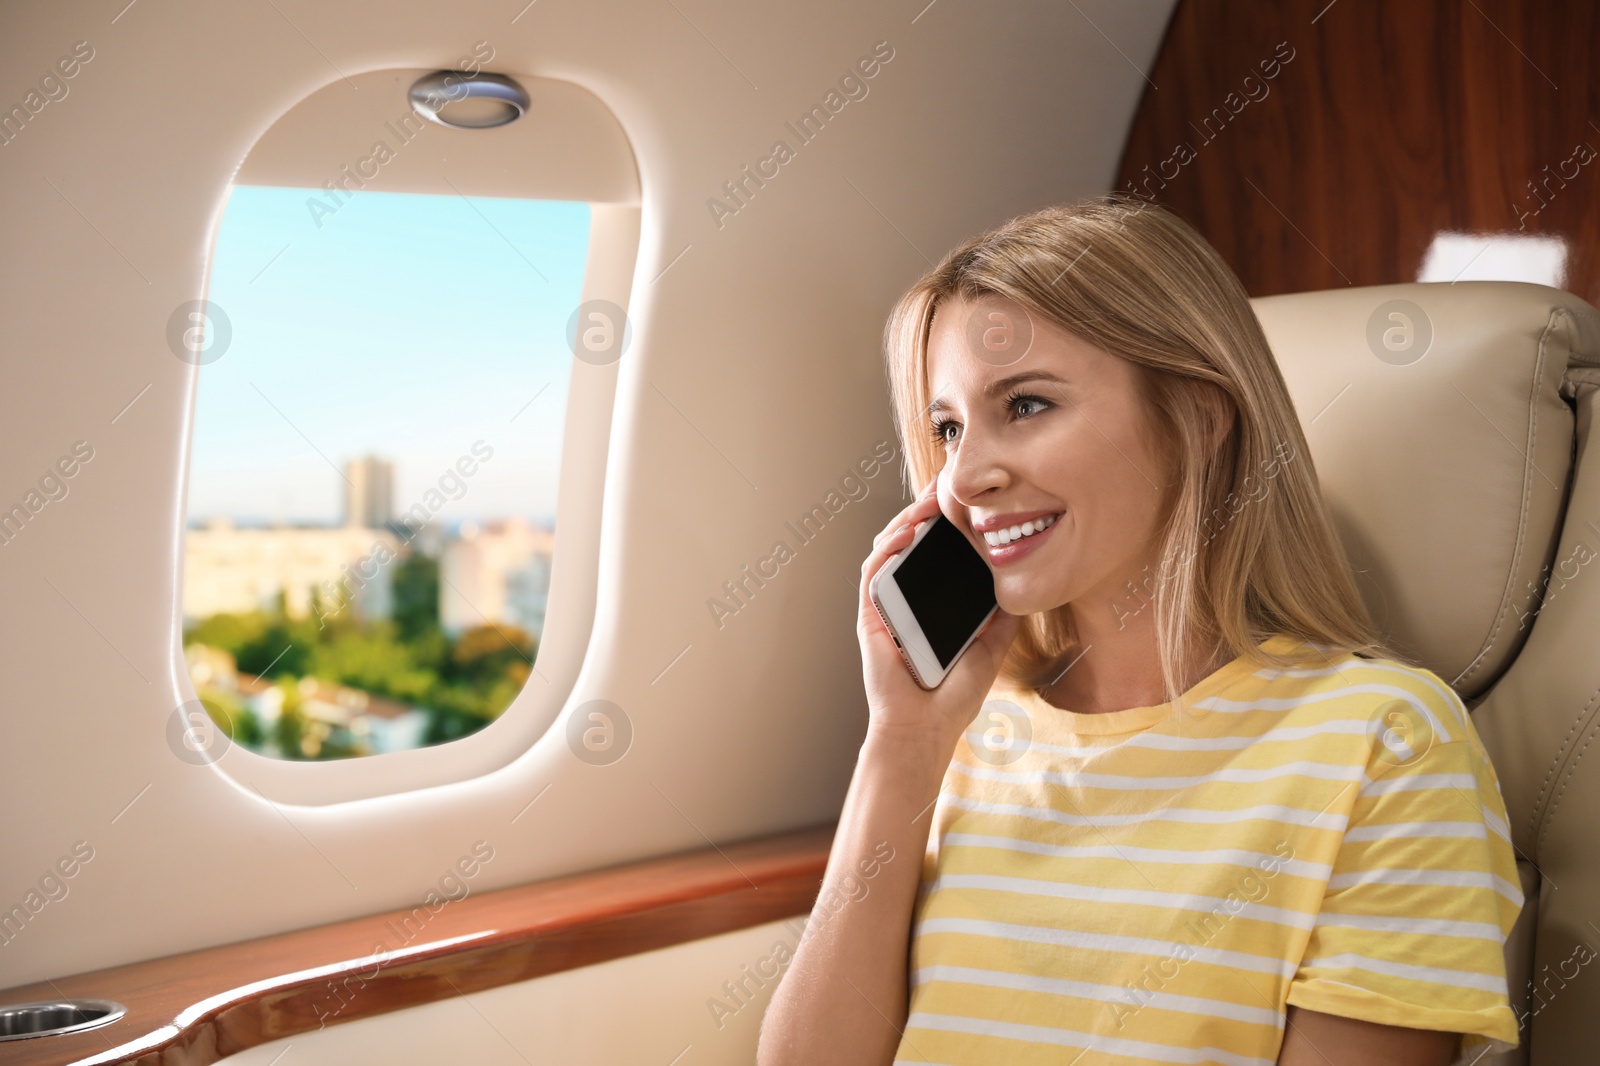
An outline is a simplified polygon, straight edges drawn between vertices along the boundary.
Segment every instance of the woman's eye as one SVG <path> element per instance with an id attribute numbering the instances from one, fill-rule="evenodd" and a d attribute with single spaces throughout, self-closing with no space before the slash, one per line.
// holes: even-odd
<path id="1" fill-rule="evenodd" d="M 1017 418 L 1024 419 L 1033 417 L 1042 410 L 1046 410 L 1052 406 L 1051 402 L 1039 396 L 1028 394 L 1014 394 L 1006 399 L 1006 406 Z M 948 432 L 950 426 L 960 426 L 953 420 L 948 419 L 929 423 L 930 433 L 933 443 L 938 446 L 945 446 L 953 441 Z"/>
<path id="2" fill-rule="evenodd" d="M 1008 398 L 1008 406 L 1020 418 L 1031 418 L 1041 410 L 1047 409 L 1052 405 L 1049 401 L 1039 396 L 1030 394 L 1016 394 Z M 1019 410 L 1024 407 L 1035 408 L 1031 412 Z"/>

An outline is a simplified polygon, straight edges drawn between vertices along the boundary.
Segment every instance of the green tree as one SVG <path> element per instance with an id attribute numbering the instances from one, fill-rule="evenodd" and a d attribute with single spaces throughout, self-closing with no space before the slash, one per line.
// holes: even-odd
<path id="1" fill-rule="evenodd" d="M 215 614 L 199 621 L 184 634 L 184 644 L 201 643 L 227 651 L 234 656 L 237 668 L 244 673 L 277 677 L 302 675 L 309 666 L 322 634 L 315 619 L 289 619 L 282 614 L 284 599 L 280 590 L 276 610 Z"/>
<path id="2" fill-rule="evenodd" d="M 309 619 L 290 620 L 279 615 L 270 619 L 258 636 L 248 642 L 235 653 L 237 668 L 242 672 L 274 678 L 297 677 L 306 673 L 310 667 L 319 638 L 317 622 Z"/>
<path id="3" fill-rule="evenodd" d="M 436 627 L 425 631 L 414 638 L 405 641 L 405 645 L 418 668 L 428 670 L 437 677 L 443 675 L 454 646 L 448 636 L 440 628 Z"/>
<path id="4" fill-rule="evenodd" d="M 488 724 L 491 719 L 476 713 L 447 706 L 434 705 L 428 708 L 428 724 L 423 736 L 423 743 L 429 746 L 456 740 L 476 732 Z"/>
<path id="5" fill-rule="evenodd" d="M 307 758 L 301 744 L 308 724 L 298 686 L 294 679 L 285 677 L 278 680 L 277 686 L 283 694 L 278 717 L 274 725 L 273 738 L 283 758 L 297 760 Z"/>
<path id="6" fill-rule="evenodd" d="M 462 632 L 452 649 L 447 670 L 447 677 L 486 690 L 513 671 L 519 664 L 524 670 L 529 669 L 536 655 L 536 640 L 519 626 L 507 623 L 471 627 Z"/>
<path id="7" fill-rule="evenodd" d="M 326 641 L 340 634 L 360 630 L 360 622 L 352 600 L 345 598 L 343 592 L 336 588 L 333 593 L 315 586 L 309 586 L 309 601 L 311 605 L 311 618 L 315 621 L 319 634 L 319 639 Z"/>
<path id="8" fill-rule="evenodd" d="M 429 700 L 429 725 L 424 735 L 424 744 L 438 744 L 474 733 L 501 715 L 526 683 L 537 651 L 537 641 L 523 629 L 508 623 L 471 627 L 458 636 L 441 671 L 441 681 Z"/>
<path id="9" fill-rule="evenodd" d="M 266 612 L 254 611 L 243 613 L 217 613 L 200 620 L 184 632 L 184 645 L 199 643 L 224 650 L 236 657 L 242 648 L 258 638 L 270 622 L 270 617 Z"/>
<path id="10" fill-rule="evenodd" d="M 438 683 L 437 672 L 416 662 L 410 646 L 396 642 L 393 623 L 379 622 L 361 629 L 339 633 L 314 649 L 310 673 L 332 683 L 347 685 L 377 695 L 415 705 L 425 703 Z"/>
<path id="11" fill-rule="evenodd" d="M 440 576 L 438 561 L 417 551 L 411 551 L 395 565 L 391 581 L 393 604 L 391 617 L 402 640 L 412 642 L 432 632 L 438 632 L 440 626 L 439 599 Z"/>

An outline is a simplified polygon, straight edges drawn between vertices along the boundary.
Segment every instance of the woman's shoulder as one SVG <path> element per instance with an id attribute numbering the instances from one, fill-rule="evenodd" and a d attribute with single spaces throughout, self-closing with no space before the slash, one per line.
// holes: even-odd
<path id="1" fill-rule="evenodd" d="M 1277 634 L 1261 642 L 1261 651 L 1291 664 L 1280 671 L 1284 676 L 1327 677 L 1348 684 L 1356 680 L 1370 684 L 1392 684 L 1435 692 L 1452 692 L 1440 676 L 1428 667 L 1386 655 L 1317 642 L 1290 634 Z"/>
<path id="2" fill-rule="evenodd" d="M 1267 672 L 1285 685 L 1297 683 L 1325 698 L 1339 698 L 1360 706 L 1363 711 L 1380 720 L 1402 718 L 1425 723 L 1438 741 L 1476 738 L 1470 726 L 1470 718 L 1461 698 L 1437 672 L 1423 665 L 1390 656 L 1337 647 L 1283 635 L 1266 642 L 1267 649 L 1298 658 L 1297 665 Z"/>

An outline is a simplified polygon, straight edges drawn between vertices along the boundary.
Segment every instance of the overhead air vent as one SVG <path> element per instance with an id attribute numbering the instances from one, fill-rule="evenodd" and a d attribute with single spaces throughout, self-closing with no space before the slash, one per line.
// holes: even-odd
<path id="1" fill-rule="evenodd" d="M 468 75 L 459 70 L 438 70 L 423 76 L 413 83 L 409 95 L 413 108 L 425 118 L 442 125 L 458 129 L 483 129 L 505 125 L 521 117 L 529 106 L 529 95 L 518 82 L 506 76 L 487 72 Z"/>

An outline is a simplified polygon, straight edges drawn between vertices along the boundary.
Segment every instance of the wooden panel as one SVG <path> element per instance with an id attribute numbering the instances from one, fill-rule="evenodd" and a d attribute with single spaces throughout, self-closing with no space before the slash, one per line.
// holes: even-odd
<path id="1" fill-rule="evenodd" d="M 1593 63 L 1600 50 L 1600 5 L 1578 0 L 1281 0 L 1180 0 L 1125 147 L 1118 187 L 1144 190 L 1203 232 L 1256 295 L 1416 280 L 1426 250 L 1438 231 L 1563 236 L 1570 246 L 1566 288 L 1592 302 L 1600 302 L 1600 92 Z"/>
<path id="2" fill-rule="evenodd" d="M 203 1066 L 252 1046 L 337 1023 L 477 991 L 707 937 L 809 912 L 820 888 L 835 828 L 829 825 L 461 898 L 433 910 L 423 906 L 0 991 L 0 1004 L 62 998 L 110 999 L 128 1007 L 126 1017 L 105 1027 L 76 1034 L 0 1043 L 0 1059 L 23 1066 L 55 1066 L 93 1056 L 96 1063 L 137 1063 L 141 1066 Z"/>

